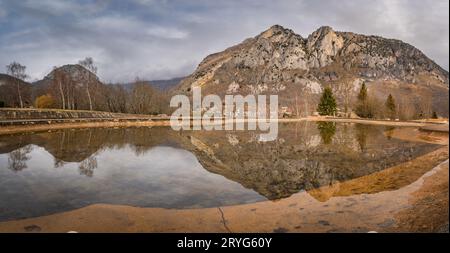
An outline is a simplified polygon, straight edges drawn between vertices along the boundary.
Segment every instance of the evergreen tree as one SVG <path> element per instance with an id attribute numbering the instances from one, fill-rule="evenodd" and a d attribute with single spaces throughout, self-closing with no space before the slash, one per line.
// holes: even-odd
<path id="1" fill-rule="evenodd" d="M 318 111 L 321 116 L 325 115 L 334 116 L 337 110 L 336 106 L 336 101 L 333 95 L 332 89 L 330 87 L 326 87 L 323 93 L 319 103 L 317 111 Z"/>
<path id="2" fill-rule="evenodd" d="M 396 106 L 395 101 L 392 95 L 390 93 L 389 96 L 387 98 L 385 105 L 387 110 L 387 114 L 390 119 L 393 120 L 396 118 Z"/>
<path id="3" fill-rule="evenodd" d="M 438 119 L 438 115 L 437 115 L 436 111 L 433 111 L 432 116 L 433 119 Z"/>

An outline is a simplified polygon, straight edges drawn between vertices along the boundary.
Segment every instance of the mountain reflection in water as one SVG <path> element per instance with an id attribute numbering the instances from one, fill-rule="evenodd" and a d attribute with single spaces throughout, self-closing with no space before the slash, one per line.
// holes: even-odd
<path id="1" fill-rule="evenodd" d="M 174 131 L 166 127 L 72 129 L 41 133 L 0 136 L 0 220 L 4 220 L 44 215 L 73 209 L 96 203 L 122 204 L 145 207 L 186 208 L 209 207 L 247 203 L 268 199 L 273 200 L 287 197 L 302 190 L 309 190 L 339 181 L 344 181 L 373 173 L 406 161 L 436 149 L 438 145 L 408 142 L 389 137 L 393 127 L 364 125 L 349 123 L 317 122 L 280 124 L 278 140 L 270 142 L 261 142 L 257 132 L 231 131 Z"/>

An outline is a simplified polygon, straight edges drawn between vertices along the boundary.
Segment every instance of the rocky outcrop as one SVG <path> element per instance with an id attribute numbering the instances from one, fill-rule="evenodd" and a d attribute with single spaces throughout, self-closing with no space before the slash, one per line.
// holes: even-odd
<path id="1" fill-rule="evenodd" d="M 193 74 L 184 79 L 174 91 L 176 93 L 189 93 L 192 86 L 201 86 L 204 93 L 227 94 L 276 93 L 280 95 L 281 106 L 291 106 L 294 95 L 309 99 L 309 104 L 316 104 L 318 96 L 324 86 L 331 85 L 336 92 L 341 106 L 344 97 L 350 95 L 340 93 L 347 84 L 352 84 L 351 95 L 355 95 L 361 83 L 365 81 L 375 94 L 382 96 L 396 92 L 404 96 L 414 95 L 421 96 L 423 92 L 434 98 L 433 109 L 444 115 L 448 115 L 448 91 L 449 85 L 448 72 L 424 55 L 421 51 L 402 41 L 374 36 L 369 36 L 345 32 L 338 32 L 329 27 L 321 27 L 306 38 L 302 37 L 291 30 L 275 25 L 260 34 L 222 52 L 210 55 L 203 60 Z M 412 89 L 419 86 L 420 92 L 397 92 L 402 89 Z M 395 82 L 396 88 L 386 84 Z M 316 109 L 310 106 L 309 110 Z"/>

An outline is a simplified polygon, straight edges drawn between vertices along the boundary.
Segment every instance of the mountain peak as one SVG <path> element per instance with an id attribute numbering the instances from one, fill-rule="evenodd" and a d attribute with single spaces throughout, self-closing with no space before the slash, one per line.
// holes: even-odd
<path id="1" fill-rule="evenodd" d="M 276 31 L 282 31 L 287 30 L 287 29 L 280 25 L 276 24 L 272 26 L 267 30 Z"/>
<path id="2" fill-rule="evenodd" d="M 282 34 L 286 34 L 286 35 L 290 34 L 294 34 L 295 33 L 291 30 L 283 27 L 283 26 L 276 24 L 275 24 L 260 34 L 258 37 L 267 38 L 269 38 L 276 35 Z"/>
<path id="3" fill-rule="evenodd" d="M 322 26 L 318 28 L 315 32 L 320 33 L 325 33 L 334 32 L 333 28 L 329 26 Z"/>
<path id="4" fill-rule="evenodd" d="M 93 73 L 80 64 L 67 64 L 59 67 L 55 67 L 45 78 L 46 79 L 53 79 L 55 72 L 56 71 L 60 71 L 70 76 L 72 80 L 80 80 L 84 78 L 87 74 L 94 78 L 94 79 L 98 79 L 98 77 Z"/>

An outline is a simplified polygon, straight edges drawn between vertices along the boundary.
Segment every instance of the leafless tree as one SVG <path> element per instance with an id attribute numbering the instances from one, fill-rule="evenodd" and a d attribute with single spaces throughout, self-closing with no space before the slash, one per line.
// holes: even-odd
<path id="1" fill-rule="evenodd" d="M 432 108 L 432 98 L 431 94 L 427 93 L 426 94 L 422 94 L 419 98 L 418 96 L 417 113 L 417 118 L 430 118 L 432 114 L 433 109 Z"/>
<path id="2" fill-rule="evenodd" d="M 354 87 L 353 83 L 349 81 L 348 81 L 341 83 L 341 90 L 343 95 L 344 107 L 344 111 L 347 115 L 349 112 L 350 106 L 352 98 L 352 91 Z"/>
<path id="3" fill-rule="evenodd" d="M 27 77 L 26 72 L 25 74 L 26 66 L 22 65 L 21 64 L 16 62 L 12 62 L 12 63 L 6 66 L 7 70 L 7 74 L 15 78 L 14 81 L 16 85 L 17 90 L 17 94 L 19 102 L 20 108 L 24 107 L 23 99 L 22 98 L 21 87 L 22 81 L 24 81 Z"/>
<path id="4" fill-rule="evenodd" d="M 89 104 L 89 109 L 92 110 L 93 110 L 93 108 L 91 94 L 89 87 L 89 86 L 91 82 L 91 74 L 97 75 L 97 68 L 94 64 L 94 62 L 92 58 L 91 57 L 87 57 L 83 60 L 79 61 L 79 64 L 88 70 L 89 70 L 84 78 L 86 90 L 88 98 Z"/>
<path id="5" fill-rule="evenodd" d="M 138 79 L 136 79 L 129 97 L 129 102 L 130 108 L 132 113 L 141 114 L 150 114 L 156 112 L 154 103 L 155 95 L 155 89 L 145 82 Z"/>
<path id="6" fill-rule="evenodd" d="M 66 109 L 66 100 L 65 87 L 63 87 L 67 85 L 67 81 L 66 75 L 62 70 L 55 67 L 54 66 L 53 77 L 53 86 L 57 88 L 59 95 L 59 96 L 61 99 L 61 107 L 62 109 Z"/>
<path id="7" fill-rule="evenodd" d="M 128 95 L 126 91 L 121 84 L 110 84 L 105 86 L 105 90 L 104 92 L 107 110 L 113 112 L 118 112 L 123 113 L 127 112 L 127 108 L 126 107 L 127 103 Z"/>

